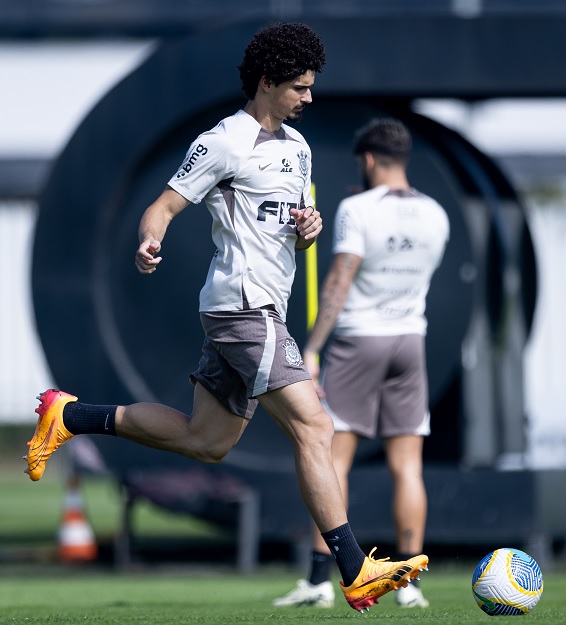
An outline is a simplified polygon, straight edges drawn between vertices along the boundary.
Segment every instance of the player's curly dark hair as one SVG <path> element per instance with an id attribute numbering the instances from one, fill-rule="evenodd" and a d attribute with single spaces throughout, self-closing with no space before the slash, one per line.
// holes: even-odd
<path id="1" fill-rule="evenodd" d="M 370 152 L 379 155 L 385 156 L 397 161 L 408 161 L 412 147 L 412 140 L 410 132 L 406 126 L 397 118 L 374 118 L 357 132 L 353 150 L 355 155 L 360 155 L 366 152 Z"/>
<path id="2" fill-rule="evenodd" d="M 260 79 L 265 76 L 277 86 L 283 82 L 290 80 L 302 75 L 308 71 L 321 72 L 326 60 L 324 47 L 320 38 L 307 24 L 280 22 L 267 26 L 256 33 L 245 49 L 243 61 L 238 67 L 244 93 L 251 101 L 255 96 Z"/>

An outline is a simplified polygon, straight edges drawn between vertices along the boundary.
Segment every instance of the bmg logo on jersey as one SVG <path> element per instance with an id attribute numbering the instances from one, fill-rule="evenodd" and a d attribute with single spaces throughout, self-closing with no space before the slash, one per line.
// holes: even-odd
<path id="1" fill-rule="evenodd" d="M 208 149 L 204 145 L 198 144 L 192 151 L 185 160 L 180 168 L 185 171 L 179 171 L 176 177 L 179 178 L 184 176 L 191 171 L 193 166 L 201 156 L 207 155 Z"/>

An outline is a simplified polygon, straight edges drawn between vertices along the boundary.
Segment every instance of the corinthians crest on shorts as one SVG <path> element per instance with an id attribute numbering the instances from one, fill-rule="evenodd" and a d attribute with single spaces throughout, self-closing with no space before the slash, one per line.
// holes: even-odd
<path id="1" fill-rule="evenodd" d="M 285 351 L 285 356 L 288 363 L 293 366 L 303 366 L 303 361 L 300 352 L 296 343 L 294 340 L 288 338 L 283 342 L 281 346 Z"/>
<path id="2" fill-rule="evenodd" d="M 308 153 L 302 150 L 297 153 L 299 160 L 299 169 L 302 176 L 306 178 L 308 174 L 309 170 Z"/>

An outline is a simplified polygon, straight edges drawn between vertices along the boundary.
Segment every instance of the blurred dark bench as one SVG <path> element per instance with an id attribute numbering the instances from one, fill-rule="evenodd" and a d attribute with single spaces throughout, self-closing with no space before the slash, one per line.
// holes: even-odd
<path id="1" fill-rule="evenodd" d="M 115 565 L 123 571 L 132 566 L 132 546 L 134 535 L 132 519 L 135 506 L 140 502 L 145 501 L 173 513 L 189 515 L 209 522 L 221 528 L 234 531 L 236 538 L 236 566 L 240 573 L 251 573 L 257 565 L 260 540 L 260 498 L 257 490 L 222 466 L 208 466 L 174 455 L 146 448 L 124 441 L 103 437 L 76 437 L 69 446 L 73 462 L 78 470 L 110 473 L 118 484 L 121 503 L 121 520 L 119 532 L 115 538 L 114 551 Z"/>
<path id="2" fill-rule="evenodd" d="M 128 569 L 131 565 L 132 514 L 134 505 L 142 499 L 174 513 L 185 514 L 206 520 L 218 526 L 236 531 L 236 566 L 240 573 L 251 573 L 257 565 L 260 538 L 259 517 L 259 495 L 255 490 L 240 480 L 227 473 L 211 471 L 206 468 L 198 466 L 180 470 L 138 470 L 120 480 L 120 488 L 122 503 L 121 529 L 115 540 L 115 563 L 121 569 Z"/>
<path id="3" fill-rule="evenodd" d="M 276 462 L 255 469 L 228 462 L 218 465 L 203 465 L 172 454 L 161 452 L 109 437 L 92 437 L 107 467 L 120 484 L 123 504 L 122 529 L 116 540 L 116 561 L 118 566 L 128 567 L 131 551 L 130 544 L 132 533 L 131 514 L 136 502 L 144 499 L 173 512 L 189 514 L 236 531 L 238 569 L 243 572 L 252 571 L 257 563 L 260 545 L 264 543 L 290 545 L 296 565 L 303 570 L 307 570 L 311 536 L 311 520 L 299 495 L 293 464 L 286 467 Z M 541 490 L 556 491 L 556 480 L 563 479 L 563 472 L 555 478 L 530 471 L 497 471 L 491 468 L 467 470 L 451 465 L 425 466 L 424 474 L 429 500 L 426 534 L 426 546 L 449 545 L 514 546 L 528 550 L 535 559 L 542 561 L 551 556 L 552 533 L 548 528 L 540 501 Z M 388 472 L 383 463 L 372 460 L 355 466 L 350 475 L 350 500 L 349 519 L 358 540 L 364 547 L 395 545 L 395 535 L 391 512 L 392 485 Z"/>

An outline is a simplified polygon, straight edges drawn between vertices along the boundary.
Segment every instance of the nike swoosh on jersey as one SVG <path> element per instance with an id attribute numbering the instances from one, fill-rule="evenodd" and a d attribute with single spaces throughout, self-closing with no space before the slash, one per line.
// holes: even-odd
<path id="1" fill-rule="evenodd" d="M 262 166 L 263 165 L 258 165 L 260 171 L 262 171 L 264 170 L 272 164 L 271 162 L 267 164 Z"/>

